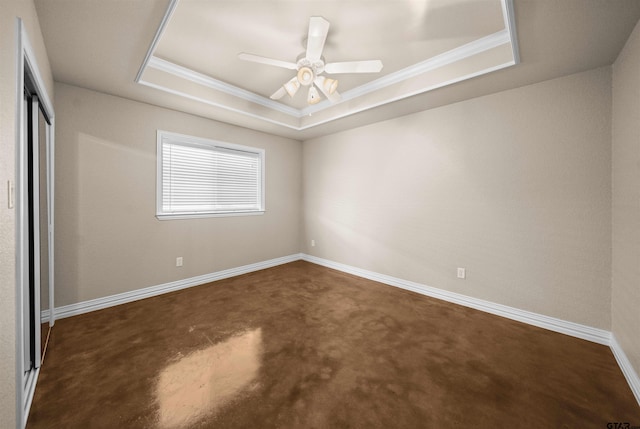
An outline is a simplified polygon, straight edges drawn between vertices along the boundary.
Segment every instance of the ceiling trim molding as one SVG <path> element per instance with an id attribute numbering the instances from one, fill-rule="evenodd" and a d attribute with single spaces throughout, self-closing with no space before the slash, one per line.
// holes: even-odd
<path id="1" fill-rule="evenodd" d="M 310 124 L 302 126 L 296 126 L 283 122 L 248 112 L 219 103 L 213 102 L 212 100 L 194 96 L 187 93 L 169 88 L 165 86 L 142 80 L 139 83 L 146 86 L 212 106 L 222 108 L 229 111 L 265 121 L 270 123 L 288 128 L 297 131 L 301 131 L 358 113 L 412 96 L 466 80 L 508 67 L 515 65 L 516 61 L 510 61 L 503 64 L 480 70 L 476 72 L 460 76 L 456 78 L 426 87 L 419 90 L 369 105 Z"/>
<path id="2" fill-rule="evenodd" d="M 516 64 L 514 61 L 510 61 L 503 64 L 473 72 L 447 81 L 440 82 L 436 84 L 425 87 L 419 90 L 408 93 L 376 103 L 352 110 L 343 114 L 337 115 L 318 122 L 297 128 L 296 129 L 300 131 L 320 125 L 358 113 L 377 107 L 384 105 L 426 92 L 430 91 L 480 76 L 512 66 Z"/>
<path id="3" fill-rule="evenodd" d="M 505 22 L 505 29 L 508 31 L 511 42 L 512 49 L 512 53 L 515 63 L 516 64 L 520 63 L 519 48 L 517 38 L 514 36 L 518 33 L 516 32 L 515 13 L 513 0 L 502 0 L 502 5 L 503 15 Z"/>
<path id="4" fill-rule="evenodd" d="M 423 61 L 407 67 L 345 92 L 341 93 L 341 100 L 337 103 L 331 103 L 327 99 L 315 106 L 308 106 L 301 110 L 303 116 L 321 111 L 330 106 L 362 96 L 420 75 L 433 70 L 470 57 L 510 42 L 510 33 L 505 29 L 440 54 Z M 425 89 L 423 93 L 430 89 Z"/>
<path id="5" fill-rule="evenodd" d="M 340 94 L 342 99 L 335 104 L 326 99 L 314 106 L 298 109 L 280 103 L 198 72 L 152 55 L 148 61 L 147 66 L 166 72 L 194 83 L 202 85 L 263 106 L 297 118 L 321 111 L 336 105 L 401 82 L 427 72 L 467 58 L 512 41 L 510 32 L 506 29 L 495 33 L 453 49 L 380 78 Z M 431 90 L 426 88 L 423 92 Z"/>
<path id="6" fill-rule="evenodd" d="M 300 118 L 302 115 L 300 110 L 277 102 L 249 91 L 227 83 L 209 76 L 152 55 L 148 64 L 148 66 L 184 79 L 231 95 L 269 108 L 294 117 Z"/>
<path id="7" fill-rule="evenodd" d="M 513 0 L 501 0 L 502 11 L 505 28 L 497 32 L 458 47 L 341 93 L 341 100 L 333 103 L 326 99 L 315 105 L 298 109 L 228 83 L 161 58 L 154 56 L 155 50 L 180 0 L 170 0 L 168 7 L 142 64 L 135 81 L 140 84 L 236 113 L 300 131 L 376 107 L 468 79 L 520 63 L 516 32 Z M 423 74 L 482 53 L 489 50 L 510 43 L 513 60 L 444 82 L 441 82 L 382 101 L 371 103 L 330 117 L 311 124 L 304 125 L 300 123 L 302 118 L 331 108 L 340 104 L 419 76 Z M 143 79 L 144 72 L 149 67 L 164 72 L 185 80 L 241 99 L 289 116 L 298 119 L 298 126 L 230 106 L 209 98 L 200 97 Z"/>
<path id="8" fill-rule="evenodd" d="M 171 0 L 151 43 L 148 49 L 142 64 L 136 76 L 135 81 L 138 84 L 152 56 L 156 49 L 157 45 L 165 30 L 180 0 Z"/>
<path id="9" fill-rule="evenodd" d="M 195 101 L 215 107 L 221 108 L 225 110 L 240 114 L 257 119 L 298 131 L 305 129 L 280 121 L 271 119 L 264 116 L 252 113 L 226 105 L 221 103 L 217 103 L 207 98 L 198 97 L 190 94 L 161 85 L 141 79 L 138 83 L 142 85 Z"/>

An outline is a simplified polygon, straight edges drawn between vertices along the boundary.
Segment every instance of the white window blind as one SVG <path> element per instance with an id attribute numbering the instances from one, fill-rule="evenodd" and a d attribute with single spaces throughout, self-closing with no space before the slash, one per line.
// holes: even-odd
<path id="1" fill-rule="evenodd" d="M 162 217 L 201 217 L 205 216 L 262 213 L 264 209 L 263 176 L 264 150 L 235 145 L 164 132 L 159 132 L 158 143 L 158 161 L 159 175 L 157 216 Z"/>

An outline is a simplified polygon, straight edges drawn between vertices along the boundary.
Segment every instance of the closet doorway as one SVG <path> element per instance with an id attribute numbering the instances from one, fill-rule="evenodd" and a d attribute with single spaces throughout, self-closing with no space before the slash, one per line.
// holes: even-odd
<path id="1" fill-rule="evenodd" d="M 35 57 L 22 23 L 18 19 L 18 52 L 22 53 L 17 79 L 17 122 L 17 154 L 15 188 L 16 227 L 17 231 L 16 250 L 16 304 L 17 314 L 16 345 L 17 397 L 18 427 L 25 426 L 35 389 L 40 367 L 43 361 L 50 326 L 54 324 L 53 298 L 54 284 L 54 123 L 53 108 L 40 74 Z M 47 319 L 43 329 L 43 313 Z M 14 203 L 10 198 L 10 206 Z"/>

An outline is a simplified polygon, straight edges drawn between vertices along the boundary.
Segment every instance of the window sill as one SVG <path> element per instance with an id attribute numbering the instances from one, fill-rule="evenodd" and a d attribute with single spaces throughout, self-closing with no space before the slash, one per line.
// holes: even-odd
<path id="1" fill-rule="evenodd" d="M 190 219 L 201 218 L 222 217 L 245 216 L 264 215 L 265 209 L 260 211 L 235 211 L 227 212 L 205 213 L 186 213 L 164 214 L 156 214 L 156 218 L 163 221 L 166 220 Z"/>

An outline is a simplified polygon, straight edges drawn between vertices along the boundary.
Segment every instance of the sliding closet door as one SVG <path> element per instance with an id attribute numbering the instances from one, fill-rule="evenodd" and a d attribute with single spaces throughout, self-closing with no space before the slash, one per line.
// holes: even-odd
<path id="1" fill-rule="evenodd" d="M 22 290 L 22 294 L 23 310 L 22 314 L 23 326 L 23 372 L 26 374 L 30 372 L 33 367 L 34 354 L 33 351 L 35 338 L 33 335 L 33 314 L 32 295 L 31 291 L 32 287 L 32 264 L 28 263 L 27 272 L 27 280 Z M 27 156 L 27 215 L 27 229 L 25 227 L 24 240 L 27 244 L 27 260 L 30 260 L 32 249 L 31 206 L 30 201 L 31 199 L 30 178 L 32 174 L 31 162 L 29 162 L 31 125 L 30 127 L 31 96 L 25 88 L 23 103 L 24 109 L 23 113 L 22 130 L 26 142 Z"/>
<path id="2" fill-rule="evenodd" d="M 39 133 L 38 137 L 39 161 L 39 191 L 40 197 L 39 201 L 40 223 L 40 291 L 40 307 L 35 310 L 40 312 L 49 310 L 50 304 L 49 300 L 50 276 L 50 242 L 49 237 L 50 233 L 49 198 L 49 176 L 47 156 L 47 122 L 40 108 L 38 111 L 38 129 Z M 43 355 L 48 333 L 49 323 L 41 323 L 40 337 L 41 345 L 40 350 Z"/>
<path id="3" fill-rule="evenodd" d="M 27 199 L 28 221 L 27 235 L 28 251 L 28 287 L 23 289 L 23 296 L 24 310 L 23 314 L 24 326 L 24 372 L 26 373 L 35 368 L 39 368 L 41 359 L 40 286 L 41 275 L 40 264 L 41 257 L 40 228 L 41 211 L 40 202 L 40 143 L 39 122 L 40 110 L 37 96 L 33 95 L 25 89 L 25 119 L 24 123 L 27 146 Z"/>
<path id="4" fill-rule="evenodd" d="M 41 360 L 41 287 L 48 287 L 49 307 L 53 307 L 54 269 L 54 207 L 54 111 L 22 21 L 18 18 L 16 22 L 18 31 L 17 46 L 20 58 L 16 82 L 18 125 L 16 152 L 15 208 L 16 212 L 16 292 L 18 317 L 17 322 L 16 353 L 18 373 L 22 375 L 22 383 L 18 383 L 16 397 L 19 407 L 16 426 L 24 428 L 35 391 Z M 50 315 L 50 324 L 56 319 Z"/>

